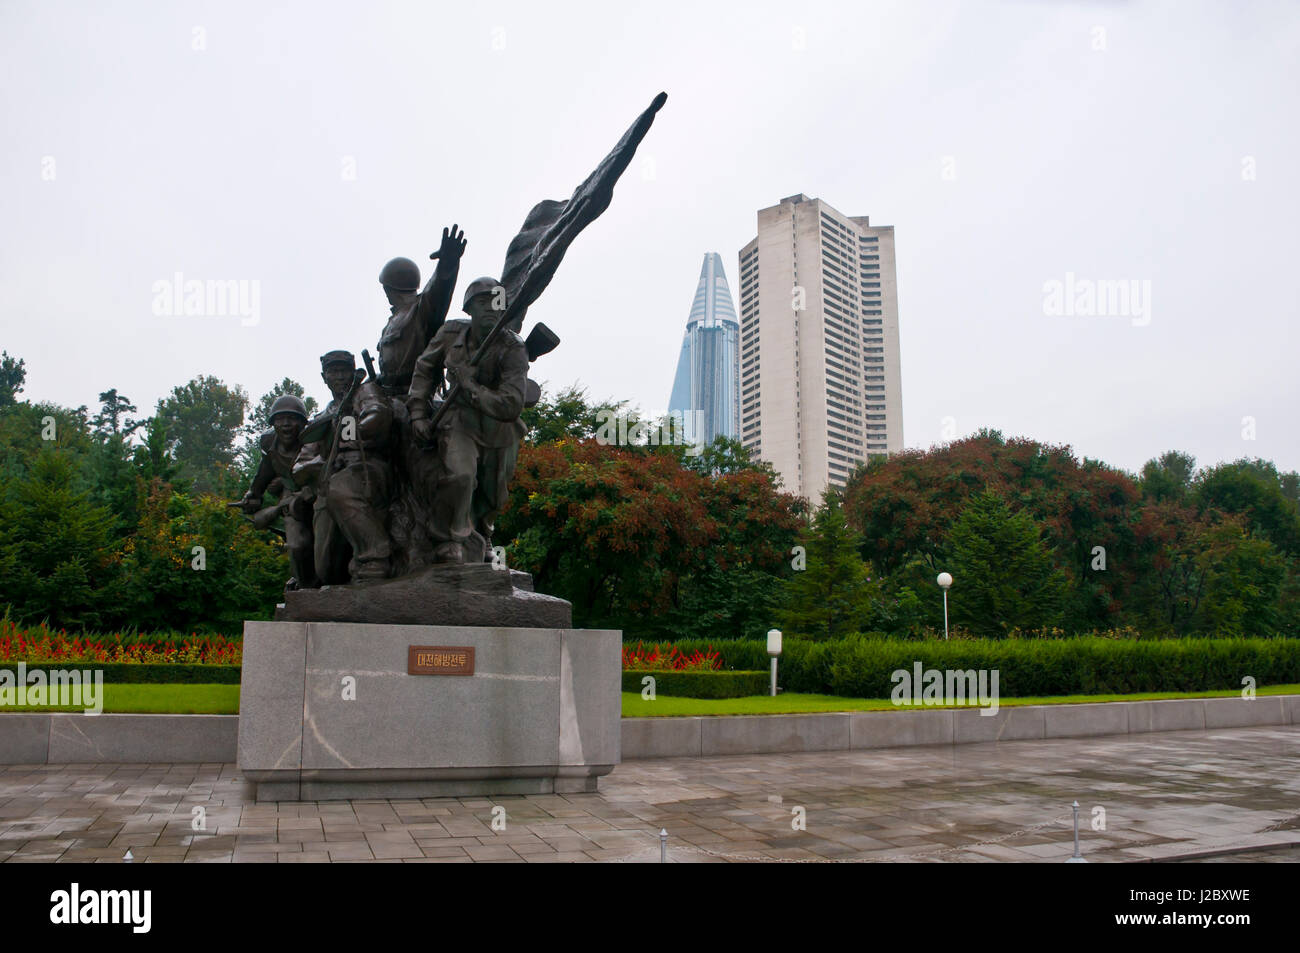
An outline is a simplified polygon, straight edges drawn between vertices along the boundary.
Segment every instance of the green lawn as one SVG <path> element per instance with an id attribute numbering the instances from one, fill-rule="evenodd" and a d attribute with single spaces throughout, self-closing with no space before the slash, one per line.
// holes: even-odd
<path id="1" fill-rule="evenodd" d="M 660 696 L 653 701 L 644 700 L 639 693 L 624 692 L 622 696 L 622 717 L 660 717 L 706 715 L 737 715 L 906 710 L 910 708 L 977 707 L 972 705 L 958 706 L 895 706 L 890 699 L 862 699 L 813 694 L 782 693 L 775 698 L 768 696 L 753 696 L 731 699 L 700 699 Z M 1045 697 L 999 698 L 999 707 L 1031 705 L 1084 703 L 1238 696 L 1240 690 L 1220 690 L 1192 693 L 1143 693 L 1128 695 L 1078 695 Z M 1257 695 L 1300 694 L 1300 685 L 1293 684 L 1258 688 Z"/>
<path id="2" fill-rule="evenodd" d="M 239 684 L 104 684 L 103 711 L 109 713 L 177 713 L 200 714 L 237 714 L 239 709 Z M 83 711 L 81 707 L 24 706 L 3 706 L 0 712 L 11 711 Z"/>
<path id="3" fill-rule="evenodd" d="M 659 717 L 705 715 L 735 715 L 904 710 L 912 706 L 894 706 L 889 699 L 861 699 L 812 694 L 782 694 L 776 697 L 754 696 L 732 699 L 697 699 L 660 696 L 654 701 L 643 700 L 639 693 L 624 692 L 622 696 L 622 717 Z M 222 684 L 109 684 L 104 686 L 104 711 L 111 713 L 163 713 L 238 714 L 239 686 Z M 1128 695 L 1081 695 L 1046 697 L 1000 698 L 999 707 L 1031 705 L 1239 696 L 1239 690 L 1223 690 L 1193 693 L 1147 693 Z M 1300 694 L 1300 684 L 1259 687 L 1258 695 Z M 80 708 L 57 708 L 45 706 L 3 706 L 0 711 L 80 711 Z"/>

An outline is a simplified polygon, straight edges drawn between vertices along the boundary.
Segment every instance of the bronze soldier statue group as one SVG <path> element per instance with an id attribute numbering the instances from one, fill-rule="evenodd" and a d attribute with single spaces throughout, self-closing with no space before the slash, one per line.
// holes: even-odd
<path id="1" fill-rule="evenodd" d="M 661 92 L 567 201 L 543 201 L 534 207 L 509 247 L 501 279 L 478 278 L 467 285 L 461 306 L 468 318 L 447 320 L 466 240 L 456 224 L 443 231 L 435 272 L 421 291 L 419 267 L 406 257 L 389 260 L 378 276 L 392 310 L 378 342 L 378 371 L 365 350 L 361 369 L 350 351 L 334 349 L 321 356 L 321 373 L 333 400 L 311 421 L 301 400 L 288 394 L 271 407 L 272 430 L 261 436 L 262 461 L 247 494 L 236 503 L 263 529 L 282 517 L 292 573 L 288 589 L 308 589 L 400 577 L 429 565 L 494 562 L 492 536 L 495 518 L 504 506 L 525 429 L 520 412 L 540 399 L 540 387 L 528 378 L 529 364 L 558 345 L 558 337 L 538 322 L 525 340 L 519 333 L 528 308 L 545 289 L 573 238 L 608 207 L 614 187 L 667 97 Z M 267 493 L 278 499 L 273 506 L 262 505 Z"/>
<path id="2" fill-rule="evenodd" d="M 529 354 L 519 334 L 503 327 L 473 365 L 470 359 L 488 339 L 506 309 L 504 286 L 494 278 L 479 278 L 467 286 L 462 306 L 469 319 L 446 319 L 466 241 L 456 225 L 444 230 L 435 273 L 421 292 L 417 264 L 399 257 L 384 266 L 379 278 L 392 309 L 378 344 L 379 370 L 358 368 L 352 352 L 334 349 L 321 356 L 321 375 L 333 398 L 323 412 L 311 421 L 300 398 L 284 394 L 271 407 L 272 430 L 261 436 L 263 458 L 250 489 L 239 504 L 263 528 L 282 515 L 293 577 L 289 589 L 388 579 L 428 564 L 492 561 L 492 525 L 505 500 L 525 428 L 519 414 L 539 390 L 528 380 Z M 451 403 L 435 427 L 432 418 L 444 395 Z M 279 498 L 274 507 L 261 506 L 267 492 Z"/>

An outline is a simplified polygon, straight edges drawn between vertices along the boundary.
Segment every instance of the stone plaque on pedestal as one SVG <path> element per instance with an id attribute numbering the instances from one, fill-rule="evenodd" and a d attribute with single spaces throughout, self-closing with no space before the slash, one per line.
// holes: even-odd
<path id="1" fill-rule="evenodd" d="M 608 630 L 299 622 L 246 622 L 245 627 L 238 756 L 241 773 L 256 785 L 258 800 L 311 800 L 579 792 L 596 790 L 597 780 L 620 761 L 621 632 Z M 472 674 L 442 677 L 408 673 L 412 647 L 453 647 L 472 650 Z"/>

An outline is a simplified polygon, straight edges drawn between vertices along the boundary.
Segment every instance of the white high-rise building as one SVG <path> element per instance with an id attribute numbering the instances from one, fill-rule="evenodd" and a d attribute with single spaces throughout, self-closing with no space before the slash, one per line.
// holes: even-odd
<path id="1" fill-rule="evenodd" d="M 870 455 L 894 453 L 903 448 L 897 290 L 893 226 L 871 226 L 868 217 L 847 217 L 820 200 L 798 193 L 758 212 L 758 235 L 739 252 L 741 349 L 741 440 L 745 447 L 774 466 L 787 490 L 817 503 L 827 485 L 843 485 L 856 466 Z"/>

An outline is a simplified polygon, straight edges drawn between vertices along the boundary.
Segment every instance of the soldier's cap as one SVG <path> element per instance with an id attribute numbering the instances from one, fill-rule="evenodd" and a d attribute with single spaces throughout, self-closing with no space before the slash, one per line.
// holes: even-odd
<path id="1" fill-rule="evenodd" d="M 504 288 L 499 280 L 491 277 L 481 277 L 471 281 L 466 288 L 463 300 L 462 309 L 468 313 L 468 307 L 471 300 L 479 294 L 501 294 L 504 301 Z M 499 293 L 496 289 L 501 289 Z"/>
<path id="2" fill-rule="evenodd" d="M 322 374 L 330 364 L 345 364 L 355 370 L 356 364 L 355 357 L 351 352 L 344 350 L 331 350 L 320 357 Z"/>

